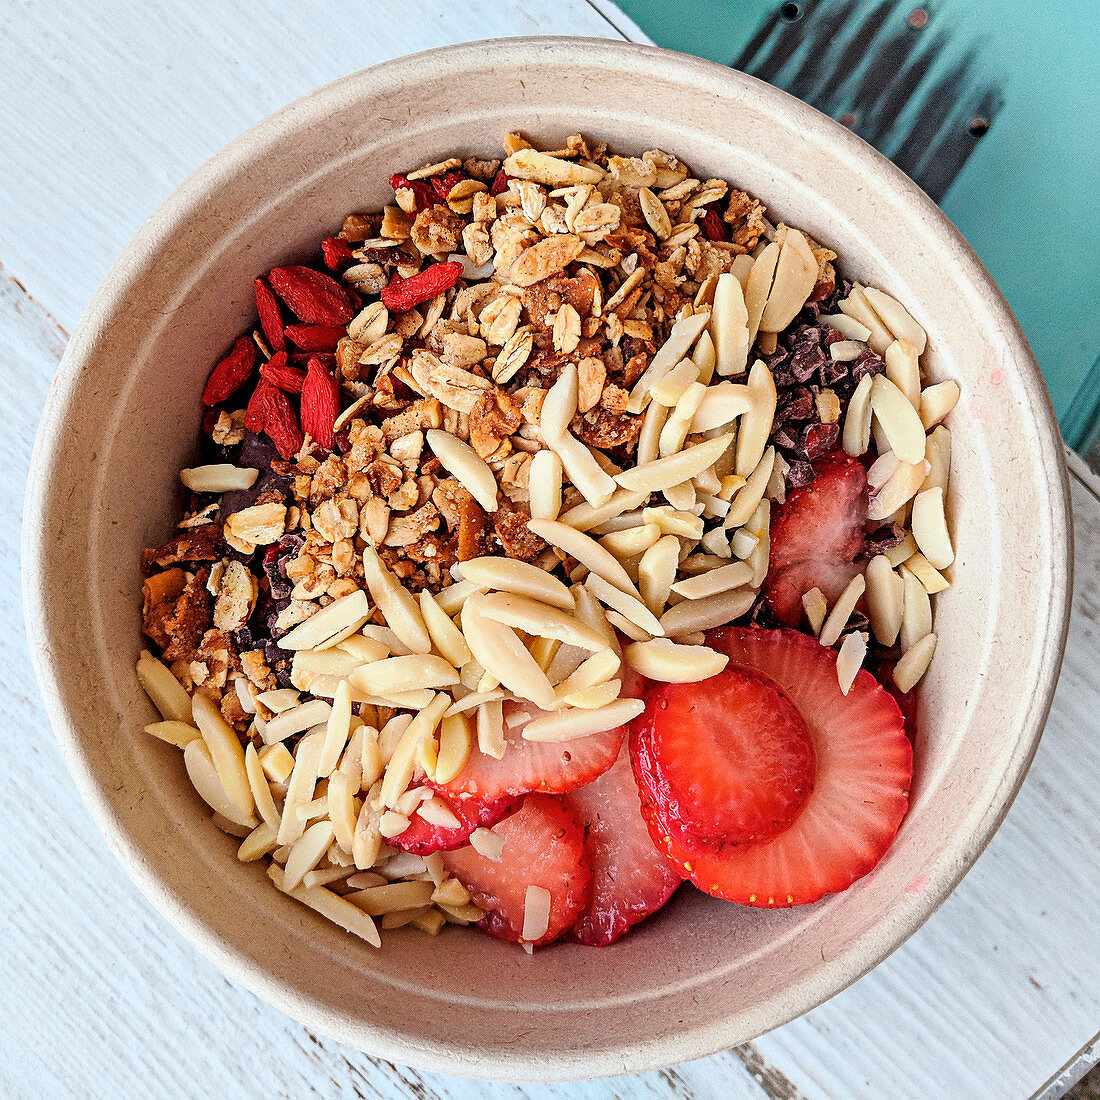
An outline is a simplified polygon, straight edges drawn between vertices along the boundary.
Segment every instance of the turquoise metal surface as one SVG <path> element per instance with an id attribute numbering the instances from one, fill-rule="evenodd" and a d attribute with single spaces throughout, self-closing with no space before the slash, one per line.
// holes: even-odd
<path id="1" fill-rule="evenodd" d="M 1044 3 L 1028 0 L 943 0 L 923 4 L 877 0 L 809 0 L 784 4 L 769 0 L 618 0 L 621 7 L 659 44 L 743 68 L 792 92 L 847 124 L 894 159 L 932 195 L 963 232 L 997 280 L 1025 329 L 1045 374 L 1066 440 L 1086 453 L 1100 428 L 1100 13 L 1100 2 Z"/>

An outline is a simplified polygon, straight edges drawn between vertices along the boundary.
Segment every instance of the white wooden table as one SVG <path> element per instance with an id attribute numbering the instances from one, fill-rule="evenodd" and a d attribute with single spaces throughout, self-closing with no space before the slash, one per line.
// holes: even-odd
<path id="1" fill-rule="evenodd" d="M 225 979 L 157 916 L 109 855 L 69 780 L 39 704 L 20 623 L 17 526 L 34 426 L 67 335 L 105 270 L 144 217 L 200 162 L 253 122 L 317 84 L 396 55 L 451 42 L 497 35 L 545 33 L 642 37 L 635 27 L 606 0 L 296 0 L 251 0 L 163 5 L 135 0 L 9 0 L 0 9 L 0 398 L 6 422 L 0 502 L 8 522 L 0 528 L 0 662 L 8 725 L 0 747 L 5 805 L 0 836 L 0 1094 L 5 1096 L 190 1097 L 341 1095 L 390 1098 L 529 1097 L 1024 1097 L 1041 1091 L 1054 1096 L 1086 1067 L 1100 1024 L 1100 618 L 1100 495 L 1081 463 L 1076 466 L 1077 586 L 1066 662 L 1047 731 L 1024 789 L 989 850 L 938 914 L 888 961 L 828 1004 L 746 1047 L 662 1073 L 574 1086 L 478 1085 L 381 1063 L 307 1031 Z"/>

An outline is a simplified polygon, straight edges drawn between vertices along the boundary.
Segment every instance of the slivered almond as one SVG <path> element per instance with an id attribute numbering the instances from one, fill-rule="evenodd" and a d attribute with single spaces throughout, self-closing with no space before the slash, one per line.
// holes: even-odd
<path id="1" fill-rule="evenodd" d="M 951 565 L 955 558 L 944 512 L 943 490 L 937 486 L 918 493 L 914 499 L 911 520 L 912 531 L 921 552 L 931 565 L 937 569 L 943 569 Z"/>
<path id="2" fill-rule="evenodd" d="M 736 588 L 746 584 L 752 579 L 753 569 L 745 562 L 738 561 L 730 564 L 715 568 L 672 584 L 671 591 L 687 600 L 697 600 Z"/>
<path id="3" fill-rule="evenodd" d="M 868 564 L 865 571 L 866 583 L 866 598 L 871 628 L 877 641 L 884 646 L 892 646 L 896 640 L 901 626 L 903 611 L 904 583 L 901 577 L 894 571 L 888 558 L 884 555 L 876 555 Z"/>
<path id="4" fill-rule="evenodd" d="M 624 592 L 636 594 L 636 590 L 629 576 L 619 561 L 595 540 L 564 523 L 547 520 L 530 520 L 528 527 L 535 535 L 561 550 Z"/>
<path id="5" fill-rule="evenodd" d="M 696 631 L 705 631 L 732 621 L 745 614 L 753 604 L 756 594 L 752 589 L 741 587 L 697 600 L 686 600 L 664 612 L 660 619 L 661 633 L 673 638 Z"/>
<path id="6" fill-rule="evenodd" d="M 599 538 L 600 544 L 619 560 L 636 556 L 641 554 L 660 539 L 662 535 L 661 529 L 655 524 L 642 524 L 626 529 L 612 532 Z"/>
<path id="7" fill-rule="evenodd" d="M 917 576 L 903 564 L 899 569 L 903 583 L 903 613 L 899 639 L 902 649 L 907 651 L 919 641 L 932 632 L 932 616 L 930 598 Z"/>
<path id="8" fill-rule="evenodd" d="M 772 427 L 777 401 L 776 387 L 770 370 L 762 360 L 756 360 L 749 373 L 748 388 L 753 406 L 741 419 L 737 435 L 735 470 L 737 475 L 747 478 L 759 463 L 764 453 Z"/>
<path id="9" fill-rule="evenodd" d="M 268 866 L 268 874 L 278 889 L 306 905 L 347 931 L 359 936 L 377 948 L 381 946 L 381 940 L 373 920 L 359 908 L 325 887 L 309 887 L 301 886 L 291 889 L 284 887 L 283 869 L 276 864 Z"/>
<path id="10" fill-rule="evenodd" d="M 244 750 L 236 733 L 225 720 L 216 704 L 206 695 L 196 692 L 192 698 L 192 712 L 194 723 L 201 733 L 219 777 L 222 786 L 231 802 L 237 807 L 240 817 L 248 818 L 254 810 L 254 802 L 245 765 Z"/>
<path id="11" fill-rule="evenodd" d="M 295 761 L 284 802 L 278 835 L 279 845 L 291 844 L 301 836 L 305 829 L 304 811 L 312 799 L 318 776 L 318 767 L 325 734 L 323 729 L 310 733 L 299 741 L 294 754 Z"/>
<path id="12" fill-rule="evenodd" d="M 775 269 L 774 278 L 759 324 L 760 330 L 766 332 L 781 332 L 789 326 L 805 304 L 817 280 L 818 264 L 804 234 L 795 229 L 788 229 L 780 251 Z"/>
<path id="13" fill-rule="evenodd" d="M 642 513 L 644 522 L 656 524 L 662 532 L 691 540 L 698 540 L 703 536 L 704 524 L 700 517 L 689 511 L 684 511 L 665 506 L 646 507 Z"/>
<path id="14" fill-rule="evenodd" d="M 718 276 L 715 289 L 709 329 L 713 340 L 716 358 L 715 369 L 717 374 L 726 377 L 745 373 L 750 344 L 749 317 L 741 284 L 734 274 L 727 272 Z"/>
<path id="15" fill-rule="evenodd" d="M 867 651 L 867 636 L 860 632 L 852 632 L 845 636 L 838 651 L 836 665 L 838 681 L 842 694 L 847 696 L 856 677 L 861 667 Z"/>
<path id="16" fill-rule="evenodd" d="M 870 396 L 871 408 L 889 442 L 890 448 L 902 462 L 917 463 L 923 461 L 925 450 L 925 432 L 918 412 L 902 391 L 884 375 L 876 375 L 873 379 Z"/>
<path id="17" fill-rule="evenodd" d="M 837 599 L 822 627 L 819 639 L 824 646 L 832 646 L 838 640 L 866 587 L 866 580 L 862 574 L 858 574 L 849 583 Z"/>
<path id="18" fill-rule="evenodd" d="M 471 832 L 470 844 L 479 854 L 493 862 L 499 861 L 502 855 L 505 841 L 503 837 L 488 828 L 480 827 Z"/>
<path id="19" fill-rule="evenodd" d="M 596 598 L 609 607 L 617 611 L 650 635 L 659 636 L 665 633 L 660 622 L 638 597 L 628 593 L 613 585 L 594 571 L 585 579 L 585 585 Z"/>
<path id="20" fill-rule="evenodd" d="M 872 493 L 868 507 L 868 520 L 884 521 L 914 497 L 920 488 L 925 477 L 927 463 L 922 460 L 919 464 L 900 462 L 882 486 Z"/>
<path id="21" fill-rule="evenodd" d="M 383 774 L 379 796 L 380 803 L 392 810 L 408 788 L 414 773 L 420 743 L 434 736 L 435 730 L 451 701 L 450 695 L 439 691 L 428 705 L 419 712 L 406 727 L 397 744 Z"/>
<path id="22" fill-rule="evenodd" d="M 649 610 L 657 617 L 662 613 L 668 600 L 672 584 L 675 580 L 680 549 L 679 539 L 674 534 L 666 534 L 644 553 L 639 563 L 639 586 L 642 597 Z"/>
<path id="23" fill-rule="evenodd" d="M 300 884 L 305 874 L 316 866 L 327 851 L 334 838 L 334 829 L 331 821 L 323 820 L 310 825 L 299 839 L 295 842 L 287 859 L 284 870 L 284 889 L 293 889 Z"/>
<path id="24" fill-rule="evenodd" d="M 618 673 L 621 666 L 621 659 L 611 648 L 606 646 L 580 663 L 573 672 L 558 684 L 556 690 L 558 696 L 563 698 L 609 681 Z"/>
<path id="25" fill-rule="evenodd" d="M 282 649 L 293 650 L 313 649 L 350 627 L 355 631 L 366 622 L 371 610 L 366 592 L 360 589 L 338 599 L 316 612 L 308 619 L 278 639 L 277 643 Z"/>
<path id="26" fill-rule="evenodd" d="M 271 853 L 277 847 L 276 834 L 276 828 L 264 821 L 249 833 L 242 842 L 238 850 L 237 857 L 241 862 L 251 862 Z"/>
<path id="27" fill-rule="evenodd" d="M 870 399 L 873 377 L 869 374 L 862 377 L 852 394 L 845 417 L 842 433 L 842 447 L 847 454 L 857 457 L 867 452 L 870 442 L 871 421 L 872 417 Z"/>
<path id="28" fill-rule="evenodd" d="M 393 575 L 373 547 L 367 547 L 363 553 L 364 578 L 377 605 L 388 625 L 398 637 L 412 652 L 426 654 L 431 652 L 432 645 L 430 636 L 421 614 L 417 600 Z"/>
<path id="29" fill-rule="evenodd" d="M 804 593 L 801 599 L 810 627 L 815 635 L 820 635 L 821 630 L 828 611 L 827 601 L 819 588 L 815 586 Z"/>
<path id="30" fill-rule="evenodd" d="M 524 596 L 571 612 L 575 605 L 574 597 L 570 591 L 561 581 L 530 563 L 496 556 L 485 556 L 466 560 L 460 566 L 463 577 L 478 587 Z M 553 523 L 557 521 L 541 521 Z"/>
<path id="31" fill-rule="evenodd" d="M 754 402 L 748 386 L 739 383 L 723 382 L 708 387 L 696 412 L 692 424 L 692 431 L 697 432 L 709 431 L 730 424 L 738 417 L 745 415 L 753 408 Z"/>
<path id="32" fill-rule="evenodd" d="M 960 396 L 960 389 L 957 383 L 952 380 L 947 380 L 927 387 L 921 392 L 919 405 L 921 421 L 927 432 L 938 424 L 955 408 Z"/>
<path id="33" fill-rule="evenodd" d="M 596 505 L 585 502 L 575 506 L 559 516 L 557 520 L 579 531 L 588 531 L 619 517 L 637 508 L 647 500 L 650 494 L 644 490 L 640 491 L 628 490 L 619 488 L 604 504 Z"/>
<path id="34" fill-rule="evenodd" d="M 521 697 L 530 700 L 543 709 L 551 707 L 554 701 L 554 690 L 546 674 L 539 666 L 513 630 L 483 614 L 480 603 L 484 597 L 477 596 L 467 599 L 462 611 L 462 629 L 468 645 L 475 659 L 501 683 Z"/>
<path id="35" fill-rule="evenodd" d="M 607 620 L 603 608 L 590 587 L 585 585 L 575 585 L 573 589 L 576 601 L 576 617 L 583 623 L 594 628 L 603 635 L 609 646 L 618 656 L 621 652 L 616 635 Z M 583 653 L 572 647 L 563 646 L 552 665 L 552 669 L 562 676 L 567 675 L 575 669 L 583 657 Z M 567 665 L 562 663 L 562 654 L 579 654 L 578 660 L 565 671 Z"/>
<path id="36" fill-rule="evenodd" d="M 468 718 L 463 714 L 444 715 L 439 728 L 439 742 L 435 773 L 435 780 L 440 783 L 448 783 L 460 773 L 468 760 L 472 747 L 473 740 Z"/>
<path id="37" fill-rule="evenodd" d="M 679 320 L 673 325 L 668 337 L 637 381 L 631 391 L 625 410 L 634 414 L 641 413 L 649 401 L 651 388 L 662 378 L 682 359 L 710 321 L 710 311 L 704 311 Z"/>
<path id="38" fill-rule="evenodd" d="M 913 346 L 903 340 L 895 339 L 887 349 L 884 357 L 886 365 L 886 377 L 898 387 L 913 406 L 919 410 L 921 397 L 920 372 L 917 354 Z"/>
<path id="39" fill-rule="evenodd" d="M 350 680 L 352 685 L 369 694 L 385 696 L 395 693 L 449 687 L 459 683 L 459 675 L 450 662 L 441 657 L 421 654 L 414 654 L 408 656 L 387 658 L 361 667 L 351 674 Z"/>
<path id="40" fill-rule="evenodd" d="M 598 506 L 609 502 L 615 492 L 615 480 L 600 466 L 589 447 L 567 432 L 552 443 L 551 447 L 559 457 L 570 480 L 590 505 Z"/>
<path id="41" fill-rule="evenodd" d="M 722 671 L 728 663 L 729 657 L 705 646 L 681 645 L 665 638 L 656 638 L 650 641 L 635 642 L 624 649 L 624 658 L 637 672 L 651 680 L 667 682 L 695 682 L 706 679 Z"/>
<path id="42" fill-rule="evenodd" d="M 267 722 L 262 736 L 266 744 L 274 744 L 323 722 L 327 723 L 332 709 L 330 704 L 322 699 L 314 698 L 277 715 Z"/>
<path id="43" fill-rule="evenodd" d="M 650 402 L 645 411 L 635 453 L 635 464 L 640 465 L 650 462 L 658 457 L 661 433 L 670 413 L 669 408 L 657 402 Z"/>
<path id="44" fill-rule="evenodd" d="M 608 622 L 621 634 L 633 642 L 652 640 L 653 635 L 638 626 L 619 612 L 608 608 L 606 615 Z"/>
<path id="45" fill-rule="evenodd" d="M 821 314 L 818 320 L 839 332 L 849 341 L 865 343 L 871 335 L 871 330 L 855 319 L 843 313 L 829 315 Z"/>
<path id="46" fill-rule="evenodd" d="M 935 651 L 937 643 L 937 634 L 929 633 L 906 650 L 896 664 L 893 673 L 894 684 L 903 692 L 911 691 L 927 670 Z"/>
<path id="47" fill-rule="evenodd" d="M 443 589 L 435 595 L 434 600 L 441 610 L 449 616 L 457 615 L 467 597 L 477 591 L 477 586 L 470 582 L 463 580 Z"/>
<path id="48" fill-rule="evenodd" d="M 628 698 L 618 700 L 603 707 L 588 710 L 576 708 L 557 712 L 534 719 L 524 726 L 522 733 L 523 739 L 539 742 L 564 742 L 626 724 L 641 713 L 645 705 L 643 701 Z"/>
<path id="49" fill-rule="evenodd" d="M 593 652 L 606 648 L 606 640 L 600 632 L 580 622 L 571 614 L 529 598 L 512 594 L 494 593 L 481 598 L 478 605 L 479 613 L 497 622 L 532 635 L 549 638 Z"/>
<path id="50" fill-rule="evenodd" d="M 201 734 L 197 728 L 190 724 L 176 720 L 168 720 L 145 725 L 144 731 L 167 743 L 182 749 L 193 740 L 201 738 Z"/>
<path id="51" fill-rule="evenodd" d="M 543 887 L 531 885 L 526 888 L 524 903 L 524 913 L 520 940 L 525 943 L 531 943 L 544 937 L 548 931 L 552 899 L 550 892 Z"/>
<path id="52" fill-rule="evenodd" d="M 853 287 L 848 297 L 837 304 L 843 313 L 853 318 L 867 328 L 868 334 L 864 342 L 881 357 L 894 339 L 893 335 L 878 316 L 865 297 L 864 289 L 858 282 Z"/>
<path id="53" fill-rule="evenodd" d="M 327 725 L 325 738 L 318 766 L 318 775 L 322 778 L 328 777 L 336 767 L 351 732 L 351 692 L 348 682 L 342 680 L 337 687 Z"/>
<path id="54" fill-rule="evenodd" d="M 922 553 L 918 552 L 908 557 L 904 563 L 906 567 L 917 576 L 925 590 L 931 595 L 945 590 L 951 586 L 949 580 L 932 565 Z"/>
<path id="55" fill-rule="evenodd" d="M 195 791 L 212 809 L 234 824 L 252 829 L 260 824 L 250 811 L 245 813 L 229 795 L 223 785 L 206 742 L 200 738 L 190 742 L 183 750 L 185 767 Z"/>
<path id="56" fill-rule="evenodd" d="M 578 372 L 575 364 L 571 362 L 563 366 L 557 379 L 547 392 L 542 404 L 539 415 L 539 424 L 542 435 L 547 444 L 551 444 L 566 434 L 570 422 L 577 412 L 578 406 Z"/>
<path id="57" fill-rule="evenodd" d="M 450 433 L 437 429 L 430 429 L 425 437 L 429 446 L 442 465 L 456 478 L 486 512 L 494 512 L 497 506 L 497 484 L 491 469 L 473 448 Z"/>
<path id="58" fill-rule="evenodd" d="M 746 482 L 733 499 L 723 525 L 728 530 L 744 526 L 752 516 L 765 494 L 774 465 L 776 453 L 774 447 L 768 447 L 756 467 L 748 477 Z"/>
<path id="59" fill-rule="evenodd" d="M 685 359 L 680 361 L 667 375 L 651 388 L 651 396 L 653 401 L 670 408 L 676 405 L 682 395 L 690 385 L 698 380 L 698 369 L 691 359 Z"/>
<path id="60" fill-rule="evenodd" d="M 941 424 L 928 434 L 926 443 L 925 458 L 928 470 L 925 480 L 920 487 L 922 491 L 931 488 L 938 487 L 946 491 L 949 479 L 951 448 L 951 437 L 949 429 Z"/>
<path id="61" fill-rule="evenodd" d="M 905 342 L 911 346 L 917 355 L 922 354 L 926 348 L 927 338 L 925 331 L 896 299 L 876 288 L 866 287 L 863 291 L 864 298 L 894 337 Z"/>
<path id="62" fill-rule="evenodd" d="M 680 396 L 675 407 L 663 426 L 659 439 L 658 449 L 661 456 L 676 454 L 682 447 L 692 427 L 692 422 L 707 389 L 701 382 L 693 382 Z"/>
<path id="63" fill-rule="evenodd" d="M 594 710 L 605 706 L 617 700 L 620 696 L 622 684 L 620 679 L 613 679 L 608 681 L 567 694 L 558 689 L 558 698 L 561 705 L 571 707 L 588 710 Z"/>
<path id="64" fill-rule="evenodd" d="M 698 380 L 709 386 L 714 373 L 717 361 L 717 354 L 713 339 L 709 332 L 705 331 L 699 336 L 692 354 L 692 360 L 696 365 L 698 372 Z"/>
<path id="65" fill-rule="evenodd" d="M 466 663 L 471 656 L 461 632 L 451 619 L 442 609 L 429 591 L 425 589 L 419 593 L 420 609 L 435 648 L 445 660 L 457 669 Z"/>
<path id="66" fill-rule="evenodd" d="M 773 242 L 764 247 L 757 256 L 748 274 L 744 289 L 748 320 L 750 347 L 756 339 L 760 326 L 760 322 L 771 290 L 780 253 L 780 245 Z"/>
<path id="67" fill-rule="evenodd" d="M 478 705 L 476 715 L 476 725 L 479 751 L 495 759 L 503 758 L 505 747 L 502 706 L 498 699 Z"/>
<path id="68" fill-rule="evenodd" d="M 137 663 L 136 674 L 142 688 L 165 720 L 188 723 L 192 722 L 192 704 L 190 696 L 166 665 L 144 650 Z"/>
<path id="69" fill-rule="evenodd" d="M 649 462 L 621 472 L 615 479 L 623 488 L 635 490 L 663 491 L 688 481 L 715 463 L 729 447 L 734 437 L 729 433 L 688 447 L 675 454 Z"/>
<path id="70" fill-rule="evenodd" d="M 529 485 L 530 513 L 533 518 L 554 520 L 558 519 L 562 504 L 562 461 L 552 450 L 540 450 L 533 456 L 529 471 Z"/>

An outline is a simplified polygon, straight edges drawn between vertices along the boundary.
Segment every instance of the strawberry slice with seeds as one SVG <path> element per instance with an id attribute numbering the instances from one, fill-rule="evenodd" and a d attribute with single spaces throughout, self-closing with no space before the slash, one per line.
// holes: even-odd
<path id="1" fill-rule="evenodd" d="M 815 769 L 814 743 L 806 724 L 789 697 L 768 677 L 751 669 L 731 667 L 702 682 L 654 685 L 647 696 L 645 717 L 632 732 L 632 746 L 639 776 L 652 806 L 655 827 L 686 845 L 709 847 L 770 839 L 789 827 L 802 811 L 813 789 Z"/>
<path id="2" fill-rule="evenodd" d="M 544 934 L 530 941 L 535 945 L 547 944 L 569 931 L 592 897 L 592 866 L 584 841 L 584 831 L 573 810 L 558 798 L 543 794 L 528 794 L 517 811 L 500 822 L 493 830 L 505 840 L 499 861 L 492 861 L 468 846 L 443 853 L 444 867 L 467 888 L 476 904 L 488 911 L 478 925 L 495 937 L 521 943 L 528 886 L 537 886 L 549 892 L 551 900 L 548 924 Z"/>
<path id="3" fill-rule="evenodd" d="M 456 849 L 467 843 L 474 830 L 480 827 L 491 828 L 518 808 L 520 799 L 508 798 L 487 802 L 476 799 L 449 800 L 436 793 L 435 800 L 444 804 L 460 823 L 455 827 L 443 826 L 426 821 L 417 811 L 412 814 L 409 827 L 402 833 L 390 839 L 389 843 L 404 851 L 420 855 Z"/>
<path id="4" fill-rule="evenodd" d="M 761 907 L 783 907 L 808 903 L 846 888 L 874 868 L 889 847 L 907 810 L 912 771 L 912 751 L 898 706 L 867 670 L 859 672 L 846 698 L 837 683 L 835 653 L 808 636 L 794 631 L 728 627 L 709 635 L 708 644 L 731 657 L 730 667 L 749 668 L 772 678 L 798 709 L 813 737 L 816 760 L 815 788 L 803 811 L 790 827 L 770 840 L 739 846 L 706 847 L 685 844 L 655 828 L 648 790 L 641 789 L 643 807 L 657 846 L 704 892 L 743 904 Z M 641 720 L 631 731 L 631 752 L 642 729 Z"/>
<path id="5" fill-rule="evenodd" d="M 595 781 L 563 797 L 564 801 L 573 808 L 585 829 L 585 840 L 593 869 L 593 898 L 570 933 L 571 938 L 590 946 L 605 946 L 621 938 L 631 927 L 658 910 L 668 901 L 682 880 L 654 845 L 641 812 L 641 803 L 625 744 L 614 765 Z"/>
<path id="6" fill-rule="evenodd" d="M 867 516 L 868 492 L 865 469 L 858 460 L 838 451 L 814 464 L 816 479 L 810 484 L 791 492 L 784 503 L 773 510 L 770 527 L 769 569 L 764 584 L 768 604 L 778 620 L 788 626 L 797 626 L 803 617 L 802 595 L 817 586 L 831 605 L 861 569 L 855 560 L 862 547 Z"/>
<path id="7" fill-rule="evenodd" d="M 559 743 L 529 741 L 522 738 L 522 729 L 529 721 L 543 714 L 534 704 L 506 701 L 504 705 L 505 752 L 500 760 L 475 750 L 460 773 L 447 784 L 428 783 L 453 801 L 471 797 L 484 802 L 533 792 L 556 793 L 568 792 L 591 782 L 610 768 L 618 755 L 626 736 L 625 726 Z"/>

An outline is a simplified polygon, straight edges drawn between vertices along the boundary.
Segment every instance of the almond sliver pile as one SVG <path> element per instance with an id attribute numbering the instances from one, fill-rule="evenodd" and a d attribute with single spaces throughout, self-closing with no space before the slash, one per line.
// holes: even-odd
<path id="1" fill-rule="evenodd" d="M 943 422 L 960 396 L 955 382 L 927 383 L 920 364 L 927 336 L 903 305 L 882 291 L 838 278 L 833 253 L 796 228 L 770 222 L 761 203 L 723 180 L 696 178 L 679 158 L 657 149 L 627 158 L 577 136 L 547 153 L 510 134 L 502 160 L 454 157 L 393 178 L 394 200 L 381 211 L 349 216 L 317 265 L 280 267 L 255 282 L 259 325 L 214 367 L 204 397 L 203 461 L 180 474 L 191 503 L 170 542 L 145 554 L 145 632 L 162 655 L 141 654 L 137 677 L 163 716 L 146 730 L 182 749 L 187 775 L 245 861 L 265 860 L 274 886 L 378 947 L 378 929 L 407 925 L 431 934 L 484 916 L 441 857 L 400 850 L 414 819 L 443 830 L 461 825 L 436 788 L 457 778 L 475 753 L 503 759 L 516 703 L 524 708 L 523 740 L 567 743 L 626 724 L 643 710 L 631 680 L 700 681 L 721 672 L 729 658 L 706 645 L 706 631 L 733 622 L 766 622 L 772 520 L 791 494 L 813 485 L 815 460 L 838 449 L 867 466 L 867 546 L 852 581 L 830 600 L 825 582 L 802 593 L 802 628 L 837 650 L 837 677 L 845 694 L 869 655 L 890 659 L 896 688 L 913 690 L 935 652 L 931 597 L 947 587 L 954 554 L 945 511 L 951 436 Z M 550 893 L 529 886 L 523 940 L 545 933 Z M 500 837 L 480 826 L 468 840 L 487 859 L 500 859 Z"/>

